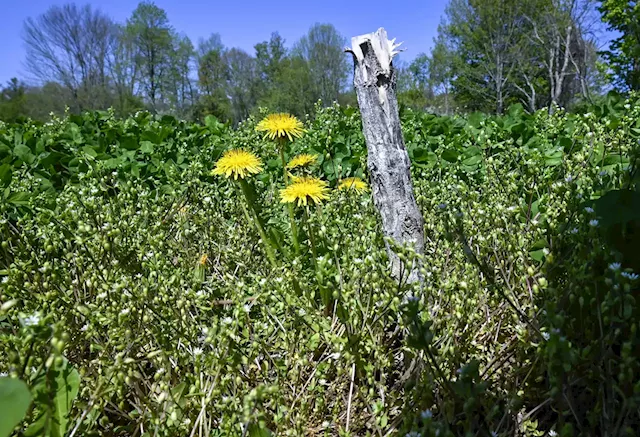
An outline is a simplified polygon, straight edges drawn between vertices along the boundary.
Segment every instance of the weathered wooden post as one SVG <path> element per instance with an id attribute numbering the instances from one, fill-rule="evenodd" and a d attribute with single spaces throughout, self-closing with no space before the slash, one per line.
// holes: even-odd
<path id="1" fill-rule="evenodd" d="M 410 161 L 404 144 L 399 117 L 396 95 L 396 74 L 392 64 L 393 57 L 397 54 L 395 40 L 388 40 L 386 31 L 381 27 L 376 32 L 354 37 L 351 41 L 352 47 L 346 51 L 353 53 L 354 65 L 354 84 L 361 113 L 364 134 L 368 151 L 368 167 L 374 203 L 381 216 L 384 235 L 391 238 L 400 245 L 412 245 L 416 252 L 423 253 L 424 247 L 424 221 L 416 202 L 410 172 Z M 395 252 L 387 245 L 393 275 L 398 278 L 409 273 L 408 282 L 414 282 L 420 279 L 417 265 L 404 266 Z"/>

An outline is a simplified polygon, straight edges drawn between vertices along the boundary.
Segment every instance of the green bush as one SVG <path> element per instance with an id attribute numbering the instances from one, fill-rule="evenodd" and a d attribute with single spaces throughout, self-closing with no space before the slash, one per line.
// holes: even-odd
<path id="1" fill-rule="evenodd" d="M 0 351 L 0 371 L 26 382 L 33 400 L 15 435 L 412 435 L 434 436 L 547 435 L 633 435 L 640 424 L 638 257 L 635 251 L 640 210 L 636 189 L 640 108 L 635 97 L 624 102 L 610 101 L 582 114 L 526 114 L 516 105 L 503 116 L 440 117 L 406 110 L 402 115 L 404 136 L 411 159 L 415 194 L 425 219 L 425 255 L 399 247 L 403 260 L 420 259 L 423 282 L 409 285 L 389 277 L 385 244 L 370 194 L 334 189 L 322 205 L 295 210 L 293 219 L 300 223 L 301 251 L 295 255 L 287 210 L 279 204 L 283 166 L 276 147 L 256 132 L 252 118 L 232 129 L 209 116 L 203 126 L 141 113 L 122 121 L 110 113 L 90 113 L 41 124 L 0 124 Z M 366 176 L 366 151 L 358 112 L 334 105 L 306 123 L 307 133 L 290 145 L 285 159 L 299 153 L 317 153 L 318 162 L 308 171 L 336 187 L 344 177 Z M 264 161 L 264 171 L 248 180 L 269 233 L 283 248 L 272 265 L 237 185 L 210 173 L 224 149 L 247 148 Z M 312 256 L 311 237 L 316 235 L 316 257 Z"/>

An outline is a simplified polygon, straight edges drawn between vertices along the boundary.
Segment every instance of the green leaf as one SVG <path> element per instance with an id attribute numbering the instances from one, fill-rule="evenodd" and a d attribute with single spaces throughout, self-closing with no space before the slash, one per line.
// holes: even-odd
<path id="1" fill-rule="evenodd" d="M 7 202 L 16 205 L 28 205 L 28 204 L 30 197 L 29 193 L 23 192 L 15 192 L 8 197 Z"/>
<path id="2" fill-rule="evenodd" d="M 14 148 L 13 152 L 16 157 L 21 160 L 29 163 L 33 156 L 30 148 L 23 144 L 19 144 L 14 147 Z"/>
<path id="3" fill-rule="evenodd" d="M 0 188 L 8 187 L 11 181 L 12 177 L 12 167 L 8 164 L 2 164 L 4 165 L 0 165 Z"/>
<path id="4" fill-rule="evenodd" d="M 544 249 L 540 249 L 540 250 L 529 251 L 530 256 L 536 261 L 538 262 L 542 262 L 544 258 Z"/>
<path id="5" fill-rule="evenodd" d="M 442 154 L 442 159 L 449 162 L 456 162 L 459 155 L 459 154 L 456 150 L 452 149 L 446 149 Z"/>
<path id="6" fill-rule="evenodd" d="M 268 437 L 272 436 L 272 432 L 267 428 L 260 427 L 258 424 L 253 423 L 249 425 L 248 430 L 248 436 L 251 437 Z"/>
<path id="7" fill-rule="evenodd" d="M 563 154 L 563 150 L 560 148 L 550 148 L 549 150 L 545 151 L 544 156 L 545 164 L 548 166 L 556 166 L 562 164 Z"/>
<path id="8" fill-rule="evenodd" d="M 54 431 L 57 426 L 58 435 L 63 436 L 65 435 L 69 418 L 69 414 L 73 402 L 79 391 L 80 377 L 78 371 L 65 361 L 62 367 L 57 374 L 53 384 L 56 389 L 54 401 Z"/>
<path id="9" fill-rule="evenodd" d="M 15 427 L 22 421 L 28 410 L 31 400 L 31 395 L 27 386 L 23 381 L 13 378 L 4 377 L 0 379 L 0 412 L 0 437 L 6 437 L 10 435 Z"/>
<path id="10" fill-rule="evenodd" d="M 152 154 L 154 151 L 154 146 L 152 142 L 148 141 L 142 141 L 140 144 L 140 151 L 143 153 L 148 154 Z"/>
<path id="11" fill-rule="evenodd" d="M 600 219 L 601 226 L 607 227 L 620 224 L 625 224 L 628 222 L 640 220 L 640 192 L 628 190 L 614 190 L 607 193 L 594 202 L 594 207 L 596 212 Z"/>
<path id="12" fill-rule="evenodd" d="M 86 154 L 90 156 L 95 158 L 98 154 L 94 148 L 90 146 L 84 146 L 83 148 L 82 146 L 82 151 Z"/>

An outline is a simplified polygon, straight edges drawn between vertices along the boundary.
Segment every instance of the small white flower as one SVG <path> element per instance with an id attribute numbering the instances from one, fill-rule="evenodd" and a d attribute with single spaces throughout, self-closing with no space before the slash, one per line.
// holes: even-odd
<path id="1" fill-rule="evenodd" d="M 247 304 L 243 305 L 243 310 L 247 313 L 249 313 L 251 310 L 251 305 Z"/>
<path id="2" fill-rule="evenodd" d="M 556 431 L 554 430 L 550 430 L 548 433 L 549 437 L 556 437 L 558 435 Z"/>
<path id="3" fill-rule="evenodd" d="M 8 276 L 4 276 L 2 279 L 2 284 L 6 284 L 9 280 L 9 277 Z"/>
<path id="4" fill-rule="evenodd" d="M 88 330 L 89 326 L 90 325 L 86 324 L 80 329 L 82 332 L 86 332 Z"/>
<path id="5" fill-rule="evenodd" d="M 125 308 L 120 311 L 121 316 L 122 315 L 126 315 L 130 313 L 130 309 L 129 308 Z"/>
<path id="6" fill-rule="evenodd" d="M 565 181 L 569 183 L 573 181 L 574 179 L 574 177 L 570 174 L 566 176 Z"/>
<path id="7" fill-rule="evenodd" d="M 542 335 L 545 340 L 548 341 L 550 337 L 550 334 L 547 332 L 542 332 Z"/>
<path id="8" fill-rule="evenodd" d="M 223 317 L 222 322 L 224 324 L 231 324 L 233 321 L 234 320 L 230 317 L 228 316 L 224 318 Z"/>
<path id="9" fill-rule="evenodd" d="M 620 270 L 621 266 L 621 264 L 616 262 L 617 263 L 613 263 L 609 264 L 608 268 L 613 271 L 617 271 Z"/>
<path id="10" fill-rule="evenodd" d="M 570 233 L 575 234 L 577 234 L 579 230 L 577 229 L 579 228 L 575 228 L 575 227 L 571 229 L 570 232 Z"/>
<path id="11" fill-rule="evenodd" d="M 587 213 L 593 213 L 594 211 L 595 210 L 591 207 L 586 207 L 584 208 Z"/>
<path id="12" fill-rule="evenodd" d="M 597 219 L 593 219 L 589 221 L 589 225 L 592 227 L 597 227 L 599 223 L 599 221 Z"/>
<path id="13" fill-rule="evenodd" d="M 638 274 L 626 272 L 622 272 L 622 274 L 621 275 L 626 278 L 633 281 L 639 279 L 640 277 Z"/>
<path id="14" fill-rule="evenodd" d="M 425 420 L 429 419 L 433 417 L 433 414 L 430 409 L 425 409 L 427 410 L 422 411 L 420 416 L 421 416 L 422 419 Z"/>
<path id="15" fill-rule="evenodd" d="M 203 349 L 199 347 L 195 347 L 192 352 L 195 358 L 196 357 L 202 355 L 203 351 Z"/>
<path id="16" fill-rule="evenodd" d="M 26 317 L 21 321 L 23 322 L 24 326 L 31 326 L 36 325 L 38 324 L 40 320 L 40 316 L 37 312 L 31 315 Z"/>

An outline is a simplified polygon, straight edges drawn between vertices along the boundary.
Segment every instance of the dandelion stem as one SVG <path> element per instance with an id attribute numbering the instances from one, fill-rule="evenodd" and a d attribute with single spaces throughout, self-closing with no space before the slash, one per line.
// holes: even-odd
<path id="1" fill-rule="evenodd" d="M 292 240 L 294 249 L 297 256 L 300 252 L 300 245 L 299 243 L 297 226 L 295 220 L 294 208 L 292 204 L 288 204 L 288 210 L 289 216 L 292 235 Z M 287 141 L 281 138 L 278 142 L 279 147 L 279 151 L 283 169 L 283 174 L 284 186 L 287 187 L 288 183 L 288 178 L 284 153 L 285 141 Z"/>
<path id="2" fill-rule="evenodd" d="M 247 203 L 249 206 L 253 214 L 253 220 L 264 244 L 264 248 L 271 263 L 274 267 L 277 267 L 277 263 L 274 248 L 274 244 L 272 240 L 266 232 L 263 221 L 252 199 L 250 188 L 247 182 L 241 179 L 239 183 Z M 251 221 L 245 204 L 243 203 L 243 210 L 248 220 Z"/>

